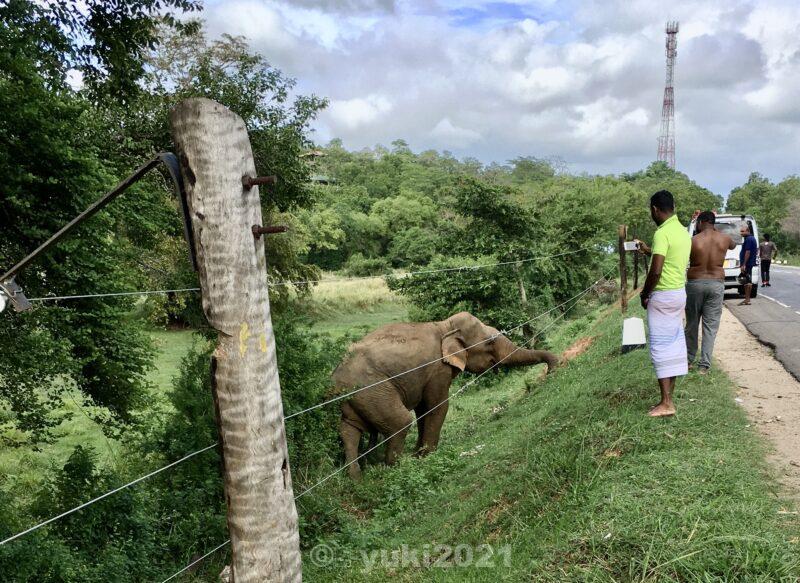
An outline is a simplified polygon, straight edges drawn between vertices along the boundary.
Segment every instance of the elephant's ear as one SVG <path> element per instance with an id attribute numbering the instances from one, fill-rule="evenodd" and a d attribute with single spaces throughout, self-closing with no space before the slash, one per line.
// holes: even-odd
<path id="1" fill-rule="evenodd" d="M 445 334 L 442 338 L 441 345 L 444 362 L 458 369 L 463 372 L 466 366 L 467 354 L 464 340 L 460 333 L 460 329 L 456 329 Z"/>

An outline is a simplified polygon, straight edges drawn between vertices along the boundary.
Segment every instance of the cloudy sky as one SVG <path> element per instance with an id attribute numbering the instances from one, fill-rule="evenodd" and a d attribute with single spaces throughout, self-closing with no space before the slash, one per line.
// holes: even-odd
<path id="1" fill-rule="evenodd" d="M 675 80 L 677 168 L 716 192 L 725 195 L 756 169 L 776 181 L 800 171 L 800 7 L 798 0 L 710 1 L 599 0 L 595 1 L 553 0 L 486 2 L 476 0 L 207 0 L 204 16 L 210 34 L 241 34 L 272 64 L 299 80 L 299 91 L 329 97 L 330 106 L 315 126 L 317 142 L 339 137 L 349 149 L 388 143 L 402 137 L 415 149 L 448 149 L 456 155 L 502 162 L 519 155 L 561 156 L 573 172 L 608 173 L 636 171 L 655 159 L 665 72 L 664 27 L 666 20 L 680 20 Z"/>

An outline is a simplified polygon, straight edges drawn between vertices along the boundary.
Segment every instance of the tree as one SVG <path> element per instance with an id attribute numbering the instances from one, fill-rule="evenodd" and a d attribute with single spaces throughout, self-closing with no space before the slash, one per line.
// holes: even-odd
<path id="1" fill-rule="evenodd" d="M 629 208 L 635 212 L 639 209 L 644 208 L 649 217 L 649 200 L 651 195 L 657 191 L 664 189 L 670 191 L 675 198 L 676 212 L 680 221 L 684 224 L 689 223 L 695 210 L 720 210 L 724 207 L 722 197 L 713 193 L 707 189 L 698 185 L 685 174 L 670 168 L 665 162 L 653 162 L 647 169 L 631 174 L 623 174 L 620 179 L 635 188 L 634 196 L 629 203 Z M 655 229 L 655 224 L 644 220 L 644 224 L 637 224 L 637 237 L 646 240 L 650 239 Z"/>
<path id="2" fill-rule="evenodd" d="M 277 185 L 262 189 L 263 214 L 268 224 L 297 224 L 296 210 L 312 204 L 313 190 L 309 182 L 310 170 L 303 152 L 312 145 L 308 137 L 309 124 L 327 102 L 315 96 L 292 95 L 296 82 L 250 51 L 245 38 L 226 35 L 216 41 L 208 41 L 200 24 L 177 30 L 162 25 L 159 29 L 164 41 L 147 53 L 145 73 L 141 81 L 142 89 L 135 101 L 125 108 L 108 103 L 104 108 L 110 143 L 115 144 L 111 158 L 121 169 L 158 151 L 172 149 L 167 123 L 168 112 L 183 98 L 206 96 L 222 103 L 241 116 L 247 126 L 258 174 L 278 176 Z M 183 239 L 183 232 L 175 201 L 166 196 L 156 180 L 144 184 L 135 197 L 120 202 L 120 212 L 139 216 L 136 231 L 126 233 L 135 247 L 132 263 L 152 289 L 196 288 L 196 276 L 190 267 Z M 281 281 L 315 279 L 318 270 L 303 263 L 307 251 L 302 233 L 268 237 L 267 242 L 270 258 L 270 278 Z M 179 295 L 164 298 L 157 296 L 147 299 L 151 312 L 160 319 L 194 325 L 203 324 L 197 295 Z M 273 303 L 278 311 L 286 304 L 289 287 L 274 289 Z"/>
<path id="3" fill-rule="evenodd" d="M 728 198 L 726 210 L 731 213 L 738 214 L 752 214 L 758 223 L 761 233 L 769 233 L 778 246 L 786 251 L 797 249 L 797 238 L 791 235 L 791 210 L 793 202 L 800 199 L 800 178 L 793 176 L 788 177 L 775 186 L 769 179 L 756 172 L 752 172 L 745 184 L 732 190 Z"/>
<path id="4" fill-rule="evenodd" d="M 0 173 L 4 195 L 0 200 L 0 216 L 5 227 L 0 234 L 0 263 L 7 268 L 86 207 L 120 178 L 103 153 L 104 143 L 94 139 L 101 133 L 102 117 L 96 116 L 92 100 L 106 94 L 123 101 L 128 99 L 142 70 L 141 53 L 152 45 L 155 22 L 164 10 L 196 7 L 195 2 L 144 0 L 131 3 L 108 3 L 91 0 L 79 8 L 72 2 L 32 3 L 13 0 L 0 7 Z M 74 384 L 88 397 L 112 411 L 117 420 L 126 420 L 144 395 L 151 350 L 139 324 L 127 320 L 131 299 L 96 299 L 62 305 L 46 304 L 24 314 L 3 313 L 4 324 L 0 329 L 0 405 L 13 413 L 5 423 L 23 433 L 4 433 L 14 444 L 46 437 L 46 430 L 62 421 L 54 409 L 62 392 Z M 126 248 L 115 237 L 123 229 L 121 220 L 111 211 L 95 216 L 18 277 L 29 297 L 62 294 L 102 293 L 135 288 L 134 274 L 126 269 Z M 83 73 L 87 86 L 86 95 L 74 92 L 65 81 L 71 66 Z"/>

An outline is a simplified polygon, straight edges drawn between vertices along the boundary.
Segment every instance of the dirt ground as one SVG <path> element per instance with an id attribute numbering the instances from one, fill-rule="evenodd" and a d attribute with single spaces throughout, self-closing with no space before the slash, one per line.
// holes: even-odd
<path id="1" fill-rule="evenodd" d="M 800 501 L 800 382 L 796 381 L 772 355 L 772 350 L 759 342 L 727 308 L 723 310 L 722 320 L 715 347 L 715 357 L 723 369 L 739 387 L 736 399 L 747 412 L 752 422 L 760 433 L 767 437 L 774 446 L 769 460 L 777 469 L 780 482 L 785 489 L 787 497 Z"/>

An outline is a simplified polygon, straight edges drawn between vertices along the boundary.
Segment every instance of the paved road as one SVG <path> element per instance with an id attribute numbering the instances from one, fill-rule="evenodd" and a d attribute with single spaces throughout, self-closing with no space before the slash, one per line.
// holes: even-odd
<path id="1" fill-rule="evenodd" d="M 737 318 L 762 342 L 773 348 L 778 359 L 793 376 L 800 381 L 800 269 L 774 265 L 771 270 L 771 287 L 759 289 L 758 297 L 754 299 L 751 306 L 739 306 L 740 298 L 736 296 L 726 296 L 726 305 Z"/>

